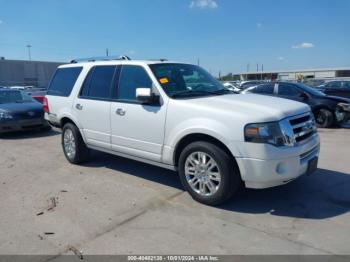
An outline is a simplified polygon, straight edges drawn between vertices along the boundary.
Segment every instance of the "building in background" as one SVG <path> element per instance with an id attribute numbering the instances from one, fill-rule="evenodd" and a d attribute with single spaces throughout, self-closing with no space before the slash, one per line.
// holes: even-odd
<path id="1" fill-rule="evenodd" d="M 13 60 L 7 60 L 1 56 L 0 61 L 0 86 L 24 86 L 47 87 L 51 78 L 57 67 L 64 63 L 54 62 L 35 61 Z"/>
<path id="2" fill-rule="evenodd" d="M 256 72 L 247 72 L 237 75 L 234 76 L 242 81 L 251 80 L 294 80 L 317 79 L 325 79 L 346 78 L 350 78 L 350 66 L 345 68 L 338 68 L 316 69 L 293 70 L 283 71 Z"/>

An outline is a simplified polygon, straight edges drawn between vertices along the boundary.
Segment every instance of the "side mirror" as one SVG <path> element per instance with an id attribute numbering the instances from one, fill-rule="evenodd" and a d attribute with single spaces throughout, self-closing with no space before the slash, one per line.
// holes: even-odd
<path id="1" fill-rule="evenodd" d="M 159 103 L 159 96 L 154 95 L 152 92 L 151 88 L 137 88 L 136 91 L 136 97 L 138 101 L 139 101 L 143 104 L 154 104 Z"/>
<path id="2" fill-rule="evenodd" d="M 309 95 L 306 93 L 304 92 L 300 94 L 300 97 L 305 100 L 309 98 Z"/>

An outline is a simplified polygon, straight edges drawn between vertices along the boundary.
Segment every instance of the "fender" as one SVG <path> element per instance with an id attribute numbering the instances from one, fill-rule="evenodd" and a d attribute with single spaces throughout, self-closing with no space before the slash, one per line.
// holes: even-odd
<path id="1" fill-rule="evenodd" d="M 222 123 L 222 122 L 207 118 L 197 118 L 195 119 L 189 119 L 178 124 L 169 130 L 172 132 L 166 131 L 164 143 L 163 156 L 163 160 L 165 163 L 173 165 L 174 163 L 174 158 L 175 150 L 179 142 L 185 137 L 192 134 L 200 134 L 207 135 L 214 138 L 218 140 L 229 148 L 233 156 L 238 155 L 238 148 L 231 146 L 235 144 L 231 142 L 236 139 L 228 139 L 236 136 L 234 136 L 235 131 L 230 129 L 230 128 Z M 238 132 L 236 138 L 238 141 Z"/>

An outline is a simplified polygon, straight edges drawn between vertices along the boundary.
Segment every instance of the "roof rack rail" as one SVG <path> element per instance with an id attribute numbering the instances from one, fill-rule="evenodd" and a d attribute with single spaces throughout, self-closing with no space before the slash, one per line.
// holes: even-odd
<path id="1" fill-rule="evenodd" d="M 84 58 L 74 59 L 69 62 L 71 63 L 88 62 L 105 61 L 122 60 L 131 60 L 131 58 L 125 55 L 121 55 L 123 56 L 114 56 L 96 57 Z"/>
<path id="2" fill-rule="evenodd" d="M 164 58 L 159 58 L 157 59 L 148 59 L 146 60 L 153 61 L 162 61 L 160 62 L 168 61 L 168 59 Z"/>

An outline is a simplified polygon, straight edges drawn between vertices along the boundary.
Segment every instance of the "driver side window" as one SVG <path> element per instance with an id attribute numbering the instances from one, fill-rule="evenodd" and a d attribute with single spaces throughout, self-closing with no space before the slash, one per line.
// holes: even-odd
<path id="1" fill-rule="evenodd" d="M 135 102 L 137 101 L 136 94 L 136 88 L 152 88 L 152 81 L 147 73 L 144 68 L 140 66 L 128 65 L 123 65 L 121 72 L 118 88 L 118 99 L 122 100 Z"/>
<path id="2" fill-rule="evenodd" d="M 280 83 L 278 87 L 278 95 L 283 96 L 291 96 L 296 97 L 301 95 L 301 93 L 297 88 L 292 85 L 288 84 Z"/>

